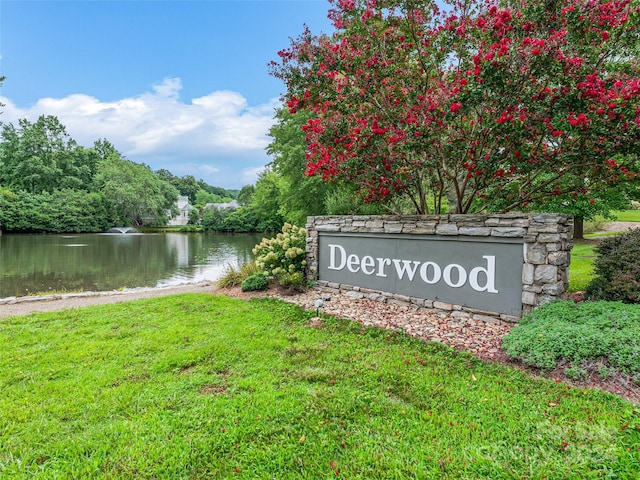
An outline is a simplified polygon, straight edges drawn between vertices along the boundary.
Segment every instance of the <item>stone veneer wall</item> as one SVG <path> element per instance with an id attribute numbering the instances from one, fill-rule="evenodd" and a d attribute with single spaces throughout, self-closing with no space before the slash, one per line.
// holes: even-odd
<path id="1" fill-rule="evenodd" d="M 572 216 L 563 214 L 521 214 L 493 214 L 402 216 L 327 216 L 307 217 L 307 278 L 311 281 L 317 281 L 317 287 L 324 292 L 355 292 L 350 294 L 361 298 L 365 297 L 391 303 L 410 304 L 423 308 L 449 312 L 452 316 L 487 321 L 503 321 L 511 323 L 519 321 L 519 317 L 480 310 L 462 306 L 367 289 L 356 286 L 323 281 L 318 281 L 318 232 L 406 234 L 448 236 L 454 241 L 456 236 L 483 237 L 522 238 L 524 246 L 522 272 L 522 313 L 527 313 L 540 304 L 560 297 L 567 290 L 570 253 L 572 246 Z"/>

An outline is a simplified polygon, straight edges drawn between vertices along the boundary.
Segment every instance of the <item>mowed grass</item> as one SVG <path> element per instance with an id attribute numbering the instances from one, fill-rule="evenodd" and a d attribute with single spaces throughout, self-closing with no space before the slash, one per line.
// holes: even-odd
<path id="1" fill-rule="evenodd" d="M 592 243 L 581 243 L 575 242 L 571 252 L 571 260 L 569 268 L 569 281 L 568 290 L 571 292 L 583 291 L 594 277 L 594 268 L 593 264 L 596 257 L 594 250 L 596 245 Z"/>
<path id="2" fill-rule="evenodd" d="M 185 295 L 0 320 L 0 478 L 120 478 L 188 479 L 207 478 L 288 479 L 347 478 L 352 479 L 531 478 L 636 478 L 640 473 L 640 416 L 635 406 L 607 393 L 569 387 L 562 383 L 532 378 L 517 370 L 480 361 L 467 354 L 457 354 L 446 347 L 346 321 L 326 318 L 320 327 L 307 326 L 312 313 L 276 300 L 246 301 L 204 294 Z"/>
<path id="3" fill-rule="evenodd" d="M 595 244 L 576 241 L 571 251 L 571 259 L 569 275 L 569 285 L 568 290 L 571 292 L 583 291 L 593 278 L 594 274 L 593 264 L 597 254 L 594 252 Z M 624 222 L 640 222 L 640 210 L 613 211 L 617 221 Z M 618 235 L 622 232 L 598 232 L 593 234 L 585 235 L 585 237 L 592 239 L 601 237 Z M 606 220 L 601 218 L 602 222 Z"/>
<path id="4" fill-rule="evenodd" d="M 626 210 L 622 211 L 617 211 L 613 212 L 616 218 L 616 221 L 621 222 L 640 222 L 640 210 Z"/>

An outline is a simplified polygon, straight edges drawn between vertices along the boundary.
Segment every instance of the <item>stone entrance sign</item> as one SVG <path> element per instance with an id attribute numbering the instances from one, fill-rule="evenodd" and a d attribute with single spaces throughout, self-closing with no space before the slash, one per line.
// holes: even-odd
<path id="1" fill-rule="evenodd" d="M 350 292 L 357 296 L 397 303 L 407 303 L 430 309 L 450 311 L 459 317 L 471 317 L 484 320 L 514 322 L 541 303 L 561 296 L 566 290 L 568 280 L 569 252 L 571 248 L 571 216 L 556 214 L 505 214 L 497 215 L 366 216 L 309 217 L 307 225 L 307 245 L 308 279 L 316 281 L 321 290 Z"/>
<path id="2" fill-rule="evenodd" d="M 521 315 L 523 246 L 522 241 L 508 241 L 488 238 L 481 240 L 464 238 L 456 243 L 445 237 L 421 235 L 377 235 L 319 233 L 319 279 L 342 284 L 348 284 L 391 293 L 443 302 L 517 316 Z"/>

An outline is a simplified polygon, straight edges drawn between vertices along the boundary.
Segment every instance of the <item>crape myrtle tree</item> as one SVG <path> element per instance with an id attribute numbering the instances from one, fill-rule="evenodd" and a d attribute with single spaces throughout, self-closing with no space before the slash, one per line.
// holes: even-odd
<path id="1" fill-rule="evenodd" d="M 555 198 L 592 200 L 594 193 L 636 179 L 640 132 L 640 80 L 638 72 L 639 1 L 551 0 L 509 1 L 333 0 L 329 15 L 336 29 L 332 36 L 315 36 L 308 30 L 279 53 L 280 61 L 271 63 L 272 74 L 284 81 L 287 91 L 284 98 L 291 112 L 307 111 L 313 114 L 303 127 L 307 144 L 307 174 L 352 182 L 368 202 L 409 199 L 413 211 L 420 214 L 443 212 L 446 206 L 456 212 L 523 210 Z"/>

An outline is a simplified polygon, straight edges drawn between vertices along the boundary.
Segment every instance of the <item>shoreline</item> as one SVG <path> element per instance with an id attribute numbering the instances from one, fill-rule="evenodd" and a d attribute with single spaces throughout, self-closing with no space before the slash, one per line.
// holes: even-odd
<path id="1" fill-rule="evenodd" d="M 119 303 L 140 299 L 157 297 L 183 293 L 214 293 L 217 289 L 217 282 L 207 281 L 198 283 L 184 284 L 171 286 L 127 288 L 122 290 L 61 293 L 46 295 L 40 295 L 0 298 L 0 318 L 47 312 L 58 311 L 95 305 Z"/>

